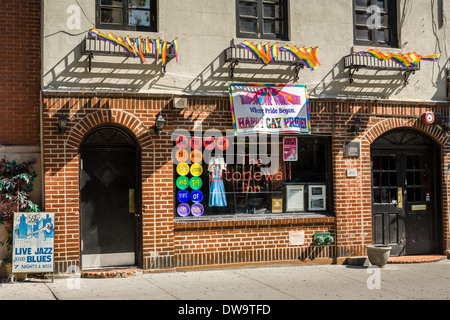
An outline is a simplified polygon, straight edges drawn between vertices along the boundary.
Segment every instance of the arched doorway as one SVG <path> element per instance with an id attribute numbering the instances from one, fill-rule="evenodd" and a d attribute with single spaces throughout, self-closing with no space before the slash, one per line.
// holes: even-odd
<path id="1" fill-rule="evenodd" d="M 140 148 L 135 136 L 125 127 L 112 124 L 105 124 L 92 129 L 84 138 L 80 147 L 80 234 L 81 264 L 83 269 L 100 267 L 141 265 L 141 231 L 141 219 L 140 204 L 141 198 L 140 175 Z"/>
<path id="2" fill-rule="evenodd" d="M 392 246 L 391 255 L 415 255 L 436 253 L 439 249 L 439 235 L 441 228 L 441 205 L 439 201 L 441 199 L 440 176 L 441 161 L 440 156 L 440 146 L 431 138 L 418 131 L 411 129 L 402 128 L 389 131 L 375 140 L 371 146 L 372 180 L 372 215 L 373 243 L 378 244 L 386 244 Z"/>

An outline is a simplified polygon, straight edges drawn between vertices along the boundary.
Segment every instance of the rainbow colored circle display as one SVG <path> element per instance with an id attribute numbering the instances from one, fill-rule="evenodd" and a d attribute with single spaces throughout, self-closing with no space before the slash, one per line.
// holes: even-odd
<path id="1" fill-rule="evenodd" d="M 203 183 L 202 184 L 202 179 L 198 177 L 192 177 L 190 180 L 190 187 L 194 190 L 198 190 L 202 187 Z"/>
<path id="2" fill-rule="evenodd" d="M 176 185 L 179 189 L 184 190 L 188 188 L 190 184 L 190 180 L 186 177 L 185 176 L 181 176 L 177 179 L 176 184 Z"/>

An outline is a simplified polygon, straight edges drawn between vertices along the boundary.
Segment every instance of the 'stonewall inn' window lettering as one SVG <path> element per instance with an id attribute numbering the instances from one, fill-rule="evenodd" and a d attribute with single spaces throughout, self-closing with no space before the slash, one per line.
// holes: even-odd
<path id="1" fill-rule="evenodd" d="M 185 134 L 176 136 L 173 149 L 174 169 L 174 205 L 175 217 L 185 217 L 246 214 L 271 214 L 328 211 L 329 196 L 333 193 L 328 188 L 330 175 L 328 171 L 330 167 L 328 163 L 329 141 L 327 137 L 288 135 L 283 136 L 273 135 L 261 135 L 235 136 L 231 133 L 209 135 L 208 131 L 200 135 L 187 132 Z"/>
<path id="2" fill-rule="evenodd" d="M 151 31 L 156 31 L 156 7 L 155 0 L 97 0 L 97 28 L 117 29 L 126 30 Z"/>

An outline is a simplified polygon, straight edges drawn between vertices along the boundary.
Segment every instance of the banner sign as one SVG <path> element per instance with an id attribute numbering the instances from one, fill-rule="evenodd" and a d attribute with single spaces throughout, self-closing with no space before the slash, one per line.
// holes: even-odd
<path id="1" fill-rule="evenodd" d="M 235 134 L 264 133 L 290 133 L 311 134 L 309 104 L 307 93 L 305 85 L 273 84 L 230 84 L 229 89 L 232 115 Z"/>
<path id="2" fill-rule="evenodd" d="M 54 213 L 40 212 L 17 212 L 14 214 L 13 245 L 13 260 L 12 273 L 53 273 L 54 243 Z"/>

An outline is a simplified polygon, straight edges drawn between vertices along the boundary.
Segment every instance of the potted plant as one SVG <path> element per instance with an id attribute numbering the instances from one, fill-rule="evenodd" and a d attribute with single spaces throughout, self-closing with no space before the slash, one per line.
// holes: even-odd
<path id="1" fill-rule="evenodd" d="M 390 255 L 390 251 L 392 248 L 387 245 L 376 244 L 372 245 L 368 245 L 366 246 L 367 250 L 368 258 L 372 265 L 375 265 L 381 268 L 385 266 L 389 259 Z"/>
<path id="2" fill-rule="evenodd" d="M 0 240 L 0 246 L 6 246 L 8 254 L 3 260 L 2 263 L 4 269 L 2 274 L 6 276 L 11 272 L 10 265 L 12 264 L 13 228 L 13 224 L 14 212 L 39 212 L 38 205 L 33 203 L 30 199 L 29 193 L 33 190 L 33 182 L 36 180 L 37 174 L 32 168 L 36 161 L 28 161 L 20 163 L 15 160 L 9 161 L 5 157 L 0 160 L 0 227 L 6 228 L 6 236 Z"/>

